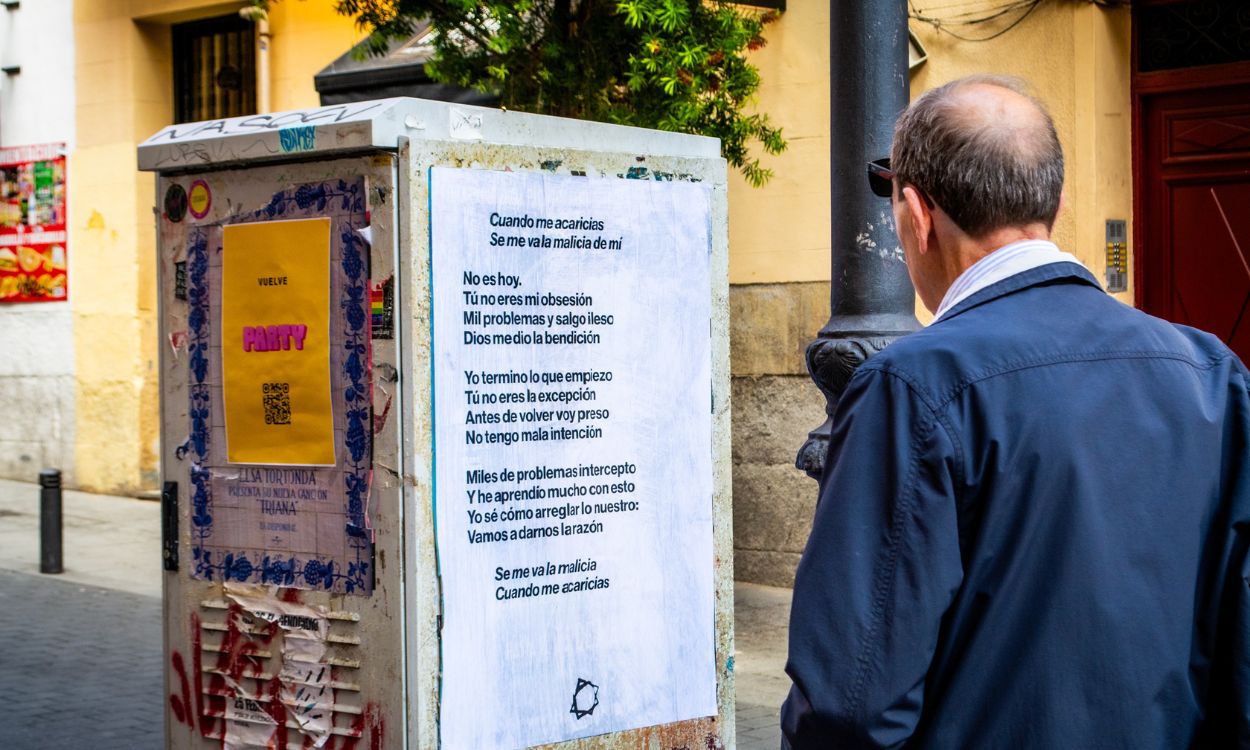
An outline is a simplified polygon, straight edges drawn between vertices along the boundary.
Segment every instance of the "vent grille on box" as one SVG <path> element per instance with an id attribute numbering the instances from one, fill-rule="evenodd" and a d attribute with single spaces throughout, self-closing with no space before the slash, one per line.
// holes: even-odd
<path id="1" fill-rule="evenodd" d="M 201 601 L 202 617 L 198 634 L 203 691 L 203 715 L 220 723 L 221 736 L 242 747 L 272 745 L 284 737 L 289 747 L 306 747 L 310 736 L 314 742 L 330 735 L 357 738 L 362 735 L 364 710 L 358 673 L 360 667 L 358 626 L 360 615 L 354 612 L 328 610 L 272 599 L 273 609 L 250 609 L 226 598 Z"/>

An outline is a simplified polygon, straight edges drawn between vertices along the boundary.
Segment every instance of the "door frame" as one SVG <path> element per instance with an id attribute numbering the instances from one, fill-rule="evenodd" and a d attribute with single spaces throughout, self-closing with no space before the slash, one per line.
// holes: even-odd
<path id="1" fill-rule="evenodd" d="M 1134 22 L 1132 26 L 1131 71 L 1132 133 L 1133 249 L 1134 305 L 1141 310 L 1146 308 L 1148 291 L 1147 267 L 1158 264 L 1162 257 L 1158 247 L 1167 241 L 1168 231 L 1152 232 L 1153 207 L 1149 205 L 1148 183 L 1150 175 L 1144 120 L 1147 99 L 1161 95 L 1198 91 L 1208 88 L 1250 84 L 1250 61 L 1148 72 L 1139 72 L 1139 26 Z M 1162 222 L 1162 230 L 1169 230 L 1169 217 L 1163 216 L 1156 220 Z M 1167 278 L 1167 273 L 1152 274 L 1156 283 Z"/>

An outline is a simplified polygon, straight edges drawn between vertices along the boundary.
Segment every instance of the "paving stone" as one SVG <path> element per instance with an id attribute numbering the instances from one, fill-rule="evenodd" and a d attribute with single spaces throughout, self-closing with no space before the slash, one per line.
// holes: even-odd
<path id="1" fill-rule="evenodd" d="M 108 750 L 159 750 L 163 745 L 163 699 L 160 616 L 162 607 L 159 598 L 71 583 L 53 577 L 0 570 L 0 642 L 9 646 L 0 653 L 0 693 L 7 697 L 8 708 L 0 714 L 0 748 L 7 750 Z"/>
<path id="2" fill-rule="evenodd" d="M 735 679 L 737 691 L 736 721 L 737 743 L 738 750 L 777 750 L 780 746 L 779 708 L 789 689 L 790 682 L 784 672 L 787 644 L 787 628 L 791 590 L 739 582 L 735 586 Z"/>

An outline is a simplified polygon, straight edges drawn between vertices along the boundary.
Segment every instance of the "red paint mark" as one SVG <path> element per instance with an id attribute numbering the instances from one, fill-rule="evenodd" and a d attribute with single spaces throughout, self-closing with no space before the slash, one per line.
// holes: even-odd
<path id="1" fill-rule="evenodd" d="M 388 398 L 380 415 L 375 413 L 374 417 L 373 430 L 375 434 L 381 433 L 384 428 L 392 405 L 393 395 L 388 394 Z"/>
<path id="2" fill-rule="evenodd" d="M 192 657 L 195 686 L 194 699 L 196 714 L 199 718 L 199 727 L 201 735 L 205 737 L 211 737 L 216 720 L 205 715 L 203 703 L 203 692 L 202 647 L 201 624 L 198 614 L 193 612 L 190 616 Z M 224 726 L 221 733 L 224 740 Z"/>
<path id="3" fill-rule="evenodd" d="M 175 716 L 177 723 L 184 723 L 185 719 L 185 716 L 182 703 L 177 696 L 171 694 L 169 697 L 170 706 Z"/>
<path id="4" fill-rule="evenodd" d="M 301 598 L 301 592 L 299 589 L 291 588 L 283 588 L 279 590 L 279 597 L 281 601 L 289 603 L 299 603 Z"/>
<path id="5" fill-rule="evenodd" d="M 376 703 L 371 702 L 366 704 L 365 714 L 368 718 L 367 723 L 371 725 L 372 731 L 370 734 L 370 750 L 381 750 L 383 743 L 385 725 L 380 708 Z"/>
<path id="6" fill-rule="evenodd" d="M 249 614 L 236 603 L 231 603 L 227 618 L 227 630 L 222 642 L 222 651 L 217 658 L 216 669 L 225 673 L 229 680 L 236 683 L 243 678 L 260 671 L 262 666 L 257 656 L 260 646 L 254 637 L 266 644 L 270 641 L 277 626 L 272 623 L 265 623 L 264 632 L 256 634 L 245 633 L 239 626 L 241 620 L 253 626 L 257 624 Z"/>
<path id="7" fill-rule="evenodd" d="M 174 331 L 169 334 L 169 341 L 175 360 L 177 359 L 179 354 L 186 349 L 189 341 L 189 332 L 184 330 L 182 331 Z"/>
<path id="8" fill-rule="evenodd" d="M 280 681 L 278 677 L 273 677 L 268 684 L 268 689 L 270 700 L 268 705 L 270 714 L 277 724 L 274 735 L 274 747 L 284 750 L 288 747 L 287 707 L 281 700 Z"/>
<path id="9" fill-rule="evenodd" d="M 190 618 L 195 688 L 194 696 L 195 712 L 199 719 L 199 729 L 201 736 L 208 738 L 216 737 L 224 740 L 226 729 L 223 712 L 205 710 L 205 693 L 217 698 L 228 699 L 235 694 L 228 681 L 236 682 L 258 672 L 262 666 L 256 655 L 259 649 L 259 644 L 240 629 L 239 624 L 243 618 L 252 619 L 238 604 L 231 604 L 226 619 L 227 628 L 222 639 L 221 650 L 212 666 L 216 672 L 210 675 L 205 686 L 201 622 L 198 613 L 191 613 Z M 264 643 L 269 642 L 276 627 L 272 626 L 256 636 Z M 185 668 L 181 673 L 184 677 L 184 712 L 190 705 L 189 688 L 185 683 Z M 194 727 L 194 717 L 188 716 L 186 723 Z M 180 662 L 182 657 L 176 655 L 176 659 Z"/>
<path id="10" fill-rule="evenodd" d="M 342 750 L 354 750 L 360 739 L 366 733 L 367 709 L 365 711 L 355 716 L 352 720 L 349 729 L 353 736 L 342 738 Z"/>
<path id="11" fill-rule="evenodd" d="M 184 723 L 194 729 L 194 718 L 190 715 L 191 701 L 191 696 L 188 678 L 187 678 L 184 660 L 180 652 L 174 651 L 171 658 L 173 668 L 179 679 L 181 695 L 170 695 L 170 704 L 178 723 Z"/>

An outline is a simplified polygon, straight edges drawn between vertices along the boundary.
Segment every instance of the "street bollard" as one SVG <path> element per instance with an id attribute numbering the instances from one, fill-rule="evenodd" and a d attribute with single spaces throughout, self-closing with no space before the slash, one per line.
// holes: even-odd
<path id="1" fill-rule="evenodd" d="M 39 476 L 41 508 L 40 519 L 41 546 L 40 551 L 40 572 L 47 574 L 58 574 L 63 572 L 62 557 L 62 504 L 61 471 L 54 469 L 44 469 Z"/>

